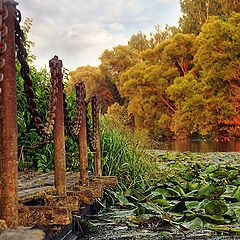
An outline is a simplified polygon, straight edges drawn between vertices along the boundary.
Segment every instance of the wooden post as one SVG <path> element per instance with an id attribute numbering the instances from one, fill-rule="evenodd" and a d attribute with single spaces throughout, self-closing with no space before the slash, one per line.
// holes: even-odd
<path id="1" fill-rule="evenodd" d="M 5 52 L 4 50 L 4 45 L 1 46 L 2 51 L 1 56 L 5 61 L 4 65 L 1 69 L 1 73 L 3 74 L 3 78 L 0 84 L 1 93 L 0 95 L 2 103 L 0 103 L 1 107 L 0 117 L 1 119 L 0 123 L 1 151 L 0 177 L 1 182 L 0 205 L 0 218 L 4 220 L 9 228 L 16 228 L 18 225 L 18 174 L 17 159 L 18 155 L 17 140 L 17 111 L 16 88 L 16 73 L 15 50 L 15 24 L 16 2 L 9 0 L 1 1 L 1 11 L 1 19 L 3 19 L 4 13 L 8 12 L 8 17 L 0 23 L 3 30 L 5 25 L 8 31 L 6 35 L 3 39 L 1 34 L 1 43 L 5 42 L 7 47 Z"/>
<path id="2" fill-rule="evenodd" d="M 66 167 L 65 146 L 64 124 L 63 96 L 63 92 L 62 81 L 63 77 L 62 72 L 62 61 L 57 58 L 59 57 L 55 56 L 54 57 L 54 58 L 50 60 L 50 66 L 51 68 L 52 64 L 57 66 L 58 68 L 58 81 L 57 86 L 58 90 L 57 97 L 56 110 L 55 115 L 56 113 L 54 128 L 54 171 L 55 185 L 57 193 L 57 195 L 62 196 L 66 196 Z"/>
<path id="3" fill-rule="evenodd" d="M 94 144 L 94 148 L 95 146 L 94 153 L 94 164 L 95 170 L 94 175 L 97 177 L 101 177 L 102 175 L 101 163 L 100 152 L 100 138 L 99 123 L 99 119 L 98 104 L 98 100 L 97 96 L 93 96 L 95 97 L 92 97 L 92 118 L 93 126 Z"/>
<path id="4" fill-rule="evenodd" d="M 86 108 L 85 99 L 86 93 L 85 86 L 83 82 L 81 82 L 75 85 L 77 93 L 77 98 L 81 98 L 77 100 L 79 105 L 77 106 L 82 113 L 81 124 L 79 131 L 78 137 L 79 143 L 79 156 L 80 174 L 80 184 L 83 186 L 88 186 L 89 182 L 88 173 L 88 165 L 87 146 L 87 138 L 86 119 Z"/>

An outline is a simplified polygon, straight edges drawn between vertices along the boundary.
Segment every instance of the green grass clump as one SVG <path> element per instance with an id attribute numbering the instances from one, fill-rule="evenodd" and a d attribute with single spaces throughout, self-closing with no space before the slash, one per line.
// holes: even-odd
<path id="1" fill-rule="evenodd" d="M 101 130 L 101 149 L 102 163 L 103 175 L 108 175 L 117 176 L 119 182 L 118 187 L 123 191 L 140 188 L 144 189 L 152 183 L 156 176 L 156 164 L 155 159 L 145 152 L 144 139 L 137 133 L 133 134 L 128 130 L 119 126 L 113 125 L 106 120 L 108 119 L 102 119 Z"/>

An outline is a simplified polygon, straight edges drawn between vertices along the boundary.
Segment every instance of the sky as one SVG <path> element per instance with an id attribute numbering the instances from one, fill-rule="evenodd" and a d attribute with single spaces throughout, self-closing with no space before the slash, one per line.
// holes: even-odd
<path id="1" fill-rule="evenodd" d="M 63 62 L 64 67 L 72 71 L 79 66 L 83 66 L 87 65 L 96 66 L 100 64 L 99 57 L 105 49 L 109 49 L 120 44 L 126 44 L 132 35 L 140 31 L 146 34 L 154 31 L 154 26 L 158 24 L 163 26 L 166 24 L 173 26 L 178 26 L 178 20 L 181 14 L 179 0 L 77 0 L 73 1 L 67 0 L 15 0 L 20 4 L 16 7 L 21 11 L 23 20 L 27 18 L 33 19 L 33 23 L 28 38 L 36 44 L 31 50 L 36 56 L 36 60 L 34 64 L 38 69 L 47 66 L 49 61 L 54 55 L 58 55 Z"/>

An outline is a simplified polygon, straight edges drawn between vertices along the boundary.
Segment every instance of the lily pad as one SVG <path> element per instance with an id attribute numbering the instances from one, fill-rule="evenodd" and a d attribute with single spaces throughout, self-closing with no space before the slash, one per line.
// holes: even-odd
<path id="1" fill-rule="evenodd" d="M 240 186 L 238 186 L 233 192 L 231 196 L 232 197 L 240 200 Z"/>
<path id="2" fill-rule="evenodd" d="M 206 204 L 205 209 L 206 214 L 209 215 L 215 215 L 220 216 L 227 212 L 228 210 L 228 209 L 225 203 L 222 202 L 217 200 L 213 200 Z"/>
<path id="3" fill-rule="evenodd" d="M 236 217 L 239 223 L 240 223 L 240 209 L 236 209 L 235 212 Z"/>
<path id="4" fill-rule="evenodd" d="M 190 229 L 199 229 L 203 228 L 204 224 L 205 223 L 201 220 L 202 219 L 198 217 L 188 222 L 183 224 L 184 226 Z"/>

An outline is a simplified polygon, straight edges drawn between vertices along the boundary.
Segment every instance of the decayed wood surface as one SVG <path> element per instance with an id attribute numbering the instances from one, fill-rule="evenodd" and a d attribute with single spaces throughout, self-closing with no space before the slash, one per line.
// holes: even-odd
<path id="1" fill-rule="evenodd" d="M 53 194 L 55 193 L 54 180 L 54 174 L 53 172 L 45 173 L 33 172 L 29 172 L 27 173 L 19 173 L 18 184 L 18 190 L 19 190 L 18 194 L 20 202 L 23 202 L 32 199 L 38 198 L 43 196 L 46 194 Z M 68 172 L 67 175 L 67 185 L 69 189 L 73 188 L 78 182 L 79 178 L 77 173 Z"/>
<path id="2" fill-rule="evenodd" d="M 47 194 L 53 195 L 55 194 L 54 179 L 54 172 L 45 173 L 33 172 L 26 173 L 19 173 L 19 177 L 18 190 L 19 201 L 22 202 L 43 197 Z M 113 187 L 117 185 L 117 177 L 99 177 L 95 178 L 90 176 L 90 182 L 88 187 L 79 186 L 79 173 L 73 172 L 67 172 L 66 177 L 67 175 L 67 187 L 68 195 L 73 196 L 79 196 L 81 201 L 85 204 L 92 204 L 95 198 L 102 198 L 103 194 L 103 189 L 106 188 Z M 71 195 L 71 191 L 75 191 L 72 193 Z"/>

